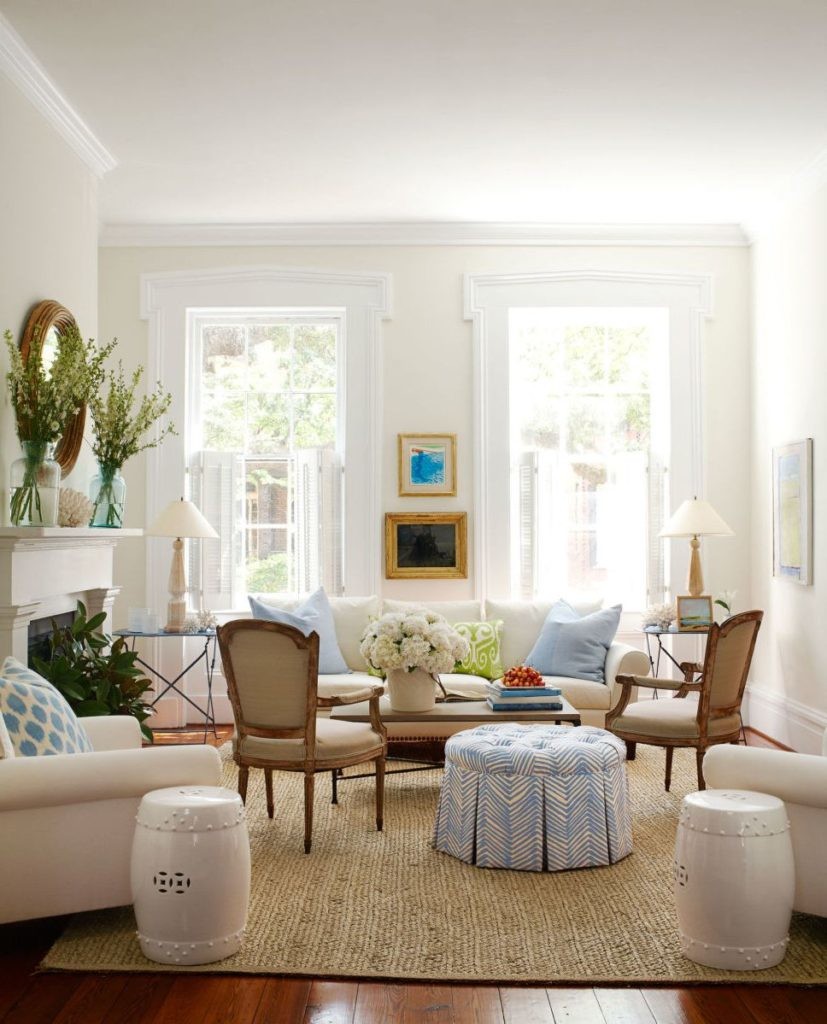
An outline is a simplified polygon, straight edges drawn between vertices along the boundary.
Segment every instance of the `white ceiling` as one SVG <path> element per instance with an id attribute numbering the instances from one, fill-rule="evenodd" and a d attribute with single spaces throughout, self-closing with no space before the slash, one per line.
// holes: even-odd
<path id="1" fill-rule="evenodd" d="M 827 145 L 827 2 L 823 0 L 0 0 L 0 9 L 68 101 L 119 162 L 100 184 L 101 218 L 105 223 L 205 223 L 444 221 L 713 223 L 751 220 Z"/>

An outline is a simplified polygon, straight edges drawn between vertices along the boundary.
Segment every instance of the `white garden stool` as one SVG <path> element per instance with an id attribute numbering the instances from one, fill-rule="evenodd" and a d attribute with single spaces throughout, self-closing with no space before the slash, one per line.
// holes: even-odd
<path id="1" fill-rule="evenodd" d="M 777 965 L 786 954 L 794 891 L 794 864 L 788 817 L 783 802 L 776 797 L 744 790 L 708 790 L 690 794 L 683 799 L 677 836 L 674 867 L 677 914 L 683 954 L 688 958 L 705 966 L 737 970 L 760 970 Z"/>
<path id="2" fill-rule="evenodd" d="M 159 963 L 206 964 L 228 957 L 240 949 L 246 921 L 250 884 L 250 849 L 241 797 L 227 788 L 188 786 L 162 789 L 145 794 L 138 809 L 131 861 L 131 884 L 141 950 L 146 957 Z"/>

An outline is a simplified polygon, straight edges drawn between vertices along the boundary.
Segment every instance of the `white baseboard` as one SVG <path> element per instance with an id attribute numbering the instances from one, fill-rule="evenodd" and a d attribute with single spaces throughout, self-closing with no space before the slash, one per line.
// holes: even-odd
<path id="1" fill-rule="evenodd" d="M 800 702 L 751 683 L 746 690 L 742 707 L 742 712 L 745 724 L 773 739 L 799 752 L 815 754 L 821 754 L 824 733 L 827 728 L 827 715 Z"/>

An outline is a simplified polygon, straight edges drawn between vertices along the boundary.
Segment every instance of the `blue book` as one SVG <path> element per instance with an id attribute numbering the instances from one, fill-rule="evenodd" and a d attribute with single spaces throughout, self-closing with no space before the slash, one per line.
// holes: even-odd
<path id="1" fill-rule="evenodd" d="M 562 703 L 558 700 L 550 699 L 546 701 L 540 701 L 529 703 L 500 702 L 489 697 L 486 702 L 490 708 L 495 711 L 513 712 L 518 711 L 551 711 L 562 710 Z"/>
<path id="2" fill-rule="evenodd" d="M 557 697 L 561 696 L 561 689 L 558 687 L 547 686 L 537 687 L 503 687 L 496 683 L 489 683 L 487 686 L 489 693 L 497 698 L 524 698 L 540 696 Z"/>

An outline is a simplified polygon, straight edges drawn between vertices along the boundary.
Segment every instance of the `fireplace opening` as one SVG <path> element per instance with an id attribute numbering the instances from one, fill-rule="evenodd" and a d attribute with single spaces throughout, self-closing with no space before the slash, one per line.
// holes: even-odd
<path id="1" fill-rule="evenodd" d="M 28 636 L 28 665 L 32 666 L 34 656 L 45 661 L 49 659 L 50 653 L 49 641 L 53 630 L 53 624 L 60 628 L 71 626 L 75 618 L 75 611 L 70 611 L 56 615 L 33 620 L 29 623 Z"/>

